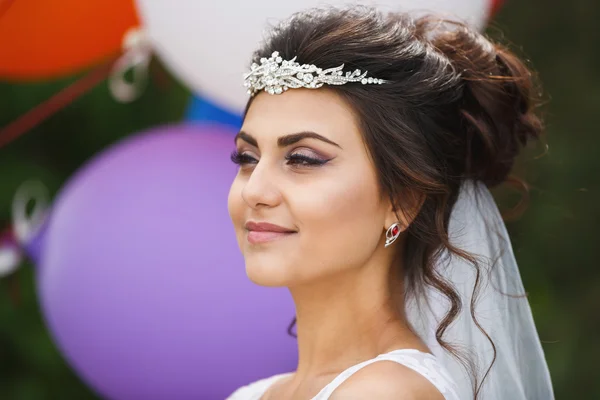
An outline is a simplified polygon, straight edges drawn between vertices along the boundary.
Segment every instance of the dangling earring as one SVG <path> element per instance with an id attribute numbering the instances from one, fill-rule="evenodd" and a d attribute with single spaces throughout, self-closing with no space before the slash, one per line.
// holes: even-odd
<path id="1" fill-rule="evenodd" d="M 390 226 L 386 232 L 386 239 L 385 246 L 386 248 L 392 244 L 399 236 L 401 232 L 400 224 L 397 222 Z"/>

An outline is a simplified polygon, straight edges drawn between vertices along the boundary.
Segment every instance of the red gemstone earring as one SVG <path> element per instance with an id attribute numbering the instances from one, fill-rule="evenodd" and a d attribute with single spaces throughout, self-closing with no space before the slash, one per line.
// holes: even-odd
<path id="1" fill-rule="evenodd" d="M 401 232 L 400 224 L 397 222 L 390 226 L 386 232 L 386 239 L 385 246 L 386 248 L 392 244 L 399 236 Z"/>

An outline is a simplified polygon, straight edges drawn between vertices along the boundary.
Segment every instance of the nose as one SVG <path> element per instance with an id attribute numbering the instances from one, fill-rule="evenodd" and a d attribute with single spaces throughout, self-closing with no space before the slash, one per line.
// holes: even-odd
<path id="1" fill-rule="evenodd" d="M 258 162 L 245 184 L 242 190 L 242 198 L 248 205 L 250 207 L 254 209 L 265 207 L 274 207 L 281 203 L 281 194 L 276 185 L 276 177 L 272 167 L 269 167 L 268 164 L 264 162 Z"/>

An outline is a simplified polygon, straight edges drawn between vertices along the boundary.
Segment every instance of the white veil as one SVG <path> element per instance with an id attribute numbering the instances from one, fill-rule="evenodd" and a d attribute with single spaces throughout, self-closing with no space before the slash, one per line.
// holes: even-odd
<path id="1" fill-rule="evenodd" d="M 475 315 L 481 326 L 493 340 L 497 353 L 495 363 L 484 381 L 478 398 L 484 400 L 553 400 L 554 396 L 549 372 L 517 265 L 506 228 L 492 195 L 484 184 L 469 181 L 463 184 L 458 200 L 452 212 L 449 229 L 450 243 L 478 258 L 481 269 L 481 284 L 475 307 Z M 493 349 L 489 341 L 476 325 L 471 315 L 470 306 L 475 279 L 475 269 L 472 265 L 458 257 L 442 257 L 438 266 L 441 275 L 454 286 L 460 295 L 463 305 L 461 313 L 445 332 L 443 338 L 476 363 L 479 384 L 493 358 Z M 435 333 L 439 323 L 448 310 L 449 302 L 440 292 L 428 287 L 424 292 L 406 300 L 407 315 L 410 323 L 456 382 L 460 399 L 473 399 L 473 387 L 469 373 L 456 358 L 437 343 Z"/>

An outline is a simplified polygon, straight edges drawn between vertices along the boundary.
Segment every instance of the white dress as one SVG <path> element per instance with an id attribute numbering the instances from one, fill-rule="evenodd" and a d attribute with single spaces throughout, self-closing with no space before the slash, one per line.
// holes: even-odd
<path id="1" fill-rule="evenodd" d="M 374 358 L 353 366 L 345 370 L 326 386 L 314 397 L 310 400 L 324 400 L 329 399 L 330 395 L 347 379 L 356 372 L 362 368 L 377 361 L 393 361 L 408 367 L 421 374 L 433 384 L 442 394 L 446 400 L 459 400 L 455 383 L 447 372 L 438 362 L 436 358 L 432 354 L 426 353 L 413 349 L 401 349 L 382 354 Z M 290 375 L 290 373 L 276 375 L 269 378 L 263 379 L 242 387 L 229 396 L 226 400 L 259 400 L 266 391 L 272 385 L 278 380 Z"/>

